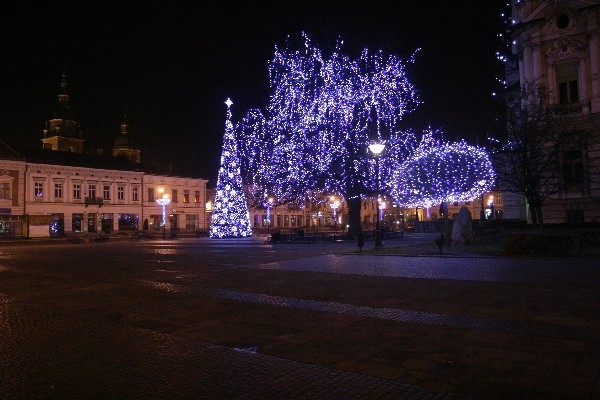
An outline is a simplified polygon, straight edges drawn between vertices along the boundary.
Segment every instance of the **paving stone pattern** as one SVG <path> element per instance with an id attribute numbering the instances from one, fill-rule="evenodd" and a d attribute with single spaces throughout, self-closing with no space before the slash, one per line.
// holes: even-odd
<path id="1" fill-rule="evenodd" d="M 173 398 L 206 399 L 434 399 L 444 400 L 468 398 L 464 396 L 428 390 L 420 387 L 319 366 L 310 365 L 257 353 L 252 349 L 234 349 L 180 338 L 150 330 L 126 327 L 110 319 L 94 317 L 81 313 L 20 303 L 17 299 L 0 296 L 0 316 L 3 322 L 0 334 L 0 371 L 0 399 L 169 399 Z"/>

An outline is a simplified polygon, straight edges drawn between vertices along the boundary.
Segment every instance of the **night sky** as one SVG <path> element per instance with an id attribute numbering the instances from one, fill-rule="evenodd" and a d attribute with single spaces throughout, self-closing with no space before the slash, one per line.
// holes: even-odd
<path id="1" fill-rule="evenodd" d="M 118 134 L 121 115 L 126 110 L 133 135 L 141 148 L 143 161 L 173 166 L 175 172 L 208 178 L 215 185 L 224 128 L 225 100 L 231 96 L 234 121 L 241 118 L 249 107 L 264 107 L 269 95 L 267 63 L 273 54 L 274 46 L 285 44 L 287 36 L 297 40 L 303 31 L 328 55 L 339 37 L 343 38 L 345 52 L 356 55 L 365 47 L 408 58 L 417 48 L 421 49 L 409 71 L 409 79 L 414 83 L 424 104 L 405 119 L 405 124 L 419 131 L 425 126 L 442 129 L 448 139 L 465 138 L 474 143 L 483 140 L 491 126 L 491 93 L 497 88 L 498 62 L 494 56 L 500 45 L 496 36 L 502 28 L 500 15 L 507 1 L 487 0 L 455 1 L 448 0 L 344 1 L 212 1 L 167 2 L 163 1 L 83 1 L 11 2 L 3 7 L 2 37 L 0 138 L 13 143 L 40 147 L 43 127 L 55 105 L 61 72 L 66 71 L 71 108 L 82 126 L 86 143 L 99 147 L 109 147 Z"/>

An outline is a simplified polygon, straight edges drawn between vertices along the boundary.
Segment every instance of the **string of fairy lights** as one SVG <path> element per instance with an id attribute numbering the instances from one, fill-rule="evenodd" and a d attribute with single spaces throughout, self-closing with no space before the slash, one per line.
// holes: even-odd
<path id="1" fill-rule="evenodd" d="M 467 201 L 478 197 L 492 187 L 495 178 L 488 156 L 482 148 L 470 146 L 464 142 L 445 143 L 431 130 L 424 132 L 420 141 L 415 133 L 398 129 L 399 121 L 421 103 L 406 73 L 407 63 L 414 63 L 414 56 L 407 60 L 366 49 L 355 59 L 341 51 L 343 42 L 339 40 L 333 52 L 328 57 L 304 34 L 304 47 L 299 50 L 276 48 L 269 65 L 271 97 L 265 109 L 250 109 L 234 128 L 231 122 L 231 111 L 228 103 L 226 128 L 211 229 L 211 237 L 247 236 L 251 234 L 248 207 L 242 186 L 241 173 L 249 187 L 248 199 L 254 207 L 263 205 L 268 197 L 269 207 L 293 201 L 300 206 L 317 198 L 316 194 L 334 194 L 343 199 L 368 196 L 383 192 L 390 193 L 396 203 L 402 206 L 430 206 L 443 201 Z M 376 159 L 369 151 L 369 143 L 385 143 L 385 151 Z"/>
<path id="2" fill-rule="evenodd" d="M 401 163 L 399 167 L 393 174 L 392 183 L 390 187 L 390 193 L 395 202 L 405 207 L 414 208 L 418 207 L 427 208 L 446 202 L 453 202 L 470 201 L 491 190 L 495 181 L 495 173 L 489 155 L 483 148 L 470 145 L 463 141 L 451 143 L 435 139 L 433 131 L 429 130 L 424 133 L 422 141 L 413 156 Z"/>

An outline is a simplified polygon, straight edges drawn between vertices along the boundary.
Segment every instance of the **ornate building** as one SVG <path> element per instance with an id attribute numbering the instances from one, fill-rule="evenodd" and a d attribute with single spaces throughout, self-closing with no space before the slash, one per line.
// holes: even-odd
<path id="1" fill-rule="evenodd" d="M 513 57 L 507 64 L 506 75 L 508 87 L 517 87 L 530 83 L 537 84 L 547 89 L 550 107 L 565 118 L 571 126 L 578 128 L 582 133 L 580 138 L 561 150 L 559 177 L 565 189 L 544 203 L 544 221 L 550 223 L 579 223 L 600 220 L 600 184 L 598 174 L 600 163 L 600 0 L 513 0 L 511 33 L 513 41 Z"/>

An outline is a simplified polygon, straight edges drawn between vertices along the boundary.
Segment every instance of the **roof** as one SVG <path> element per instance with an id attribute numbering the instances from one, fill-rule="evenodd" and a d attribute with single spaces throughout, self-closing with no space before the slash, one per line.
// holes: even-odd
<path id="1" fill-rule="evenodd" d="M 40 148 L 33 148 L 10 144 L 0 139 L 0 159 L 20 161 L 27 163 L 32 163 L 56 165 L 124 171 L 136 171 L 148 174 L 177 177 L 182 177 L 209 180 L 193 174 L 175 174 L 162 168 L 143 164 L 136 163 L 125 157 L 117 157 L 94 154 L 59 151 Z"/>

